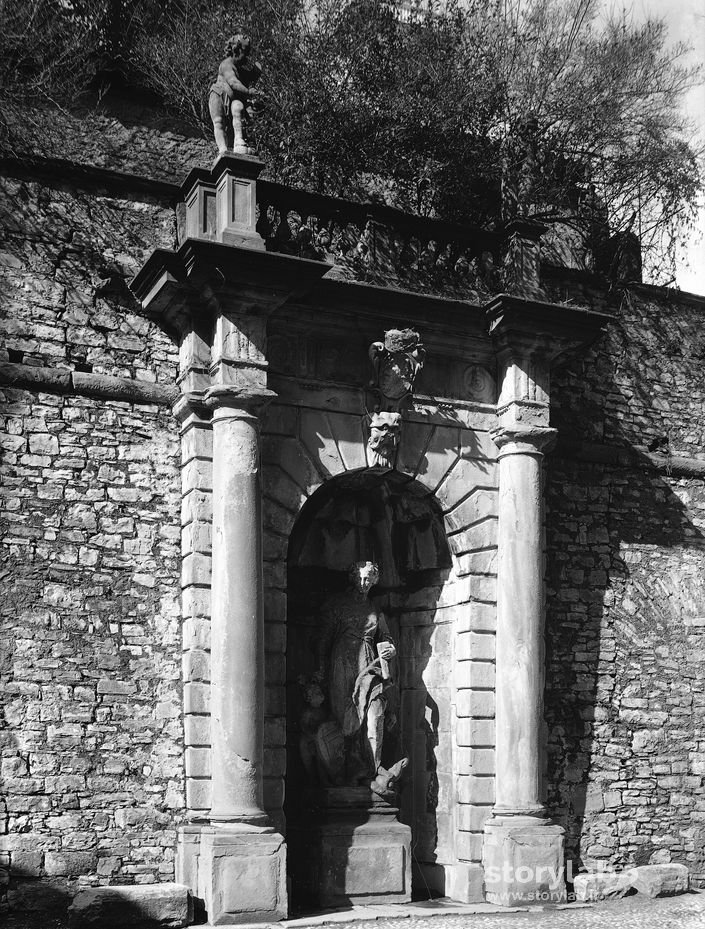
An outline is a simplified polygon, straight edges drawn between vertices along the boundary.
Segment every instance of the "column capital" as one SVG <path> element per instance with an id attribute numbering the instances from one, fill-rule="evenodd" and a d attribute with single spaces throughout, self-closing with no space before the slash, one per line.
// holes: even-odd
<path id="1" fill-rule="evenodd" d="M 257 417 L 262 408 L 270 402 L 277 396 L 275 392 L 265 387 L 258 388 L 257 390 L 229 385 L 214 385 L 206 391 L 203 398 L 203 404 L 217 416 L 220 410 L 220 419 L 224 415 L 239 416 L 252 416 Z"/>
<path id="2" fill-rule="evenodd" d="M 211 416 L 211 412 L 204 402 L 204 391 L 187 391 L 180 394 L 172 405 L 172 410 L 173 414 L 180 424 L 184 425 L 190 418 L 194 417 L 204 420 L 210 420 Z"/>
<path id="3" fill-rule="evenodd" d="M 500 450 L 500 456 L 524 454 L 531 455 L 542 455 L 551 450 L 557 438 L 558 432 L 556 428 L 516 424 L 518 425 L 502 425 L 492 430 L 490 434 L 493 440 Z"/>

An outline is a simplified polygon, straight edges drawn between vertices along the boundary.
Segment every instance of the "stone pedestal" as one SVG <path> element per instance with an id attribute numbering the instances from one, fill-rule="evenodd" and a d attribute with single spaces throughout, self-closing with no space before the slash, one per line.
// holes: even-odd
<path id="1" fill-rule="evenodd" d="M 183 197 L 186 207 L 186 232 L 188 237 L 219 242 L 224 244 L 260 250 L 264 250 L 265 244 L 256 231 L 256 180 L 265 163 L 253 156 L 231 153 L 225 153 L 218 157 L 210 171 L 199 168 L 192 171 L 182 186 Z"/>
<path id="2" fill-rule="evenodd" d="M 483 857 L 486 898 L 488 902 L 506 906 L 531 904 L 564 903 L 566 899 L 564 868 L 564 829 L 543 817 L 515 816 L 504 817 L 496 816 L 485 825 Z"/>
<path id="3" fill-rule="evenodd" d="M 374 797 L 367 788 L 334 788 L 322 791 L 317 800 L 317 809 L 312 822 L 292 825 L 287 834 L 293 855 L 291 863 L 292 880 L 299 885 L 300 896 L 312 904 L 322 907 L 338 907 L 352 904 L 403 903 L 411 900 L 411 829 L 398 821 L 398 809 Z"/>
<path id="4" fill-rule="evenodd" d="M 287 917 L 286 861 L 286 848 L 283 838 L 271 828 L 229 824 L 215 827 L 206 827 L 201 831 L 198 879 L 199 897 L 204 901 L 209 923 L 213 925 L 235 925 L 245 923 L 276 921 Z"/>

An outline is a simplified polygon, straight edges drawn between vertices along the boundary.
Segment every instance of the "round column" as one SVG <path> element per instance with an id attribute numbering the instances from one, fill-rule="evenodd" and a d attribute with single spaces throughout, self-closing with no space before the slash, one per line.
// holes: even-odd
<path id="1" fill-rule="evenodd" d="M 544 449 L 555 439 L 555 430 L 546 428 L 501 430 L 494 437 L 499 447 L 499 493 L 496 662 L 496 789 L 495 816 L 541 816 L 541 733 L 543 717 L 544 662 L 543 517 L 542 461 Z"/>
<path id="2" fill-rule="evenodd" d="M 267 820 L 262 803 L 264 700 L 264 660 L 259 423 L 252 409 L 260 398 L 247 398 L 229 389 L 210 390 L 206 401 L 213 409 L 213 500 L 212 547 L 211 672 L 211 761 L 212 797 L 211 822 L 264 824 Z"/>

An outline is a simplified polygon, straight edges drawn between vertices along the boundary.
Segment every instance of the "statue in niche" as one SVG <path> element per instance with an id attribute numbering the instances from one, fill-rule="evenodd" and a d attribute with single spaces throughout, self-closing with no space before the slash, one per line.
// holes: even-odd
<path id="1" fill-rule="evenodd" d="M 372 412 L 368 412 L 370 432 L 368 444 L 372 465 L 393 468 L 401 435 L 402 412 L 410 406 L 414 383 L 424 364 L 425 350 L 418 333 L 411 329 L 385 331 L 384 342 L 375 342 L 370 346 L 369 355 L 374 371 L 374 376 L 369 386 L 373 399 Z"/>
<path id="2" fill-rule="evenodd" d="M 336 786 L 369 786 L 373 792 L 388 800 L 393 797 L 395 784 L 409 761 L 403 758 L 387 769 L 382 765 L 382 756 L 385 731 L 397 725 L 388 706 L 387 692 L 394 686 L 388 663 L 397 655 L 384 615 L 376 610 L 368 598 L 370 590 L 379 580 L 379 568 L 371 562 L 356 562 L 349 571 L 351 585 L 349 589 L 328 599 L 322 606 L 322 634 L 318 642 L 319 680 L 323 694 L 327 694 L 327 710 L 322 710 L 319 702 L 314 734 L 319 770 L 323 769 L 322 783 L 331 782 Z M 304 759 L 305 765 L 311 774 L 314 766 Z M 306 750 L 311 760 L 310 742 Z"/>
<path id="3" fill-rule="evenodd" d="M 241 154 L 252 154 L 252 150 L 247 146 L 243 132 L 243 125 L 251 120 L 254 101 L 262 96 L 260 91 L 253 86 L 261 77 L 261 67 L 251 59 L 251 38 L 243 33 L 237 33 L 228 39 L 225 48 L 226 57 L 219 65 L 217 80 L 210 86 L 209 101 L 209 110 L 213 122 L 215 141 L 220 155 L 230 151 Z"/>

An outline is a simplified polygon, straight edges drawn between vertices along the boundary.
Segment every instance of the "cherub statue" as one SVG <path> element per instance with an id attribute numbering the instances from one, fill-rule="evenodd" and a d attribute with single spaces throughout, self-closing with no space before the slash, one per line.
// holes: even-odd
<path id="1" fill-rule="evenodd" d="M 344 757 L 344 743 L 341 731 L 336 722 L 332 720 L 326 707 L 326 698 L 322 688 L 323 674 L 317 671 L 310 677 L 300 676 L 299 681 L 305 706 L 300 716 L 300 733 L 299 748 L 304 767 L 312 782 L 328 786 L 341 784 L 343 779 Z"/>
<path id="2" fill-rule="evenodd" d="M 251 60 L 251 38 L 243 33 L 237 33 L 228 39 L 225 47 L 226 57 L 219 65 L 217 80 L 210 86 L 209 101 L 209 110 L 213 123 L 215 140 L 220 155 L 230 150 L 242 154 L 251 154 L 252 150 L 247 146 L 243 133 L 243 123 L 249 121 L 252 115 L 252 102 L 262 96 L 260 91 L 252 87 L 261 77 L 261 69 L 258 63 Z"/>
<path id="3" fill-rule="evenodd" d="M 404 758 L 387 770 L 382 764 L 382 752 L 388 704 L 386 692 L 393 684 L 388 663 L 397 655 L 383 613 L 377 611 L 368 599 L 369 590 L 379 581 L 379 568 L 373 562 L 356 562 L 349 571 L 351 589 L 328 599 L 323 606 L 323 635 L 319 643 L 319 674 L 327 681 L 331 712 L 344 737 L 348 782 L 369 784 L 374 792 L 387 795 L 407 764 Z"/>

